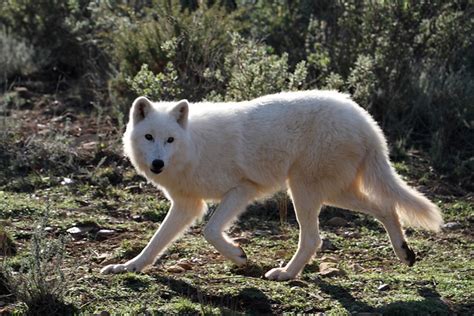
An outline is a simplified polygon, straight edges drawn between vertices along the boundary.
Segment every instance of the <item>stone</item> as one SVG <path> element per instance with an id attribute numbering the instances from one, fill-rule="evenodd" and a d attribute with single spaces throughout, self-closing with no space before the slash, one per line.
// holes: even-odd
<path id="1" fill-rule="evenodd" d="M 133 215 L 132 218 L 133 220 L 139 222 L 143 221 L 143 219 L 141 215 Z"/>
<path id="2" fill-rule="evenodd" d="M 184 269 L 185 270 L 191 270 L 193 266 L 192 265 L 192 264 L 187 261 L 181 261 L 176 264 L 176 265 Z"/>
<path id="3" fill-rule="evenodd" d="M 237 237 L 233 239 L 233 241 L 238 243 L 241 244 L 245 244 L 249 243 L 249 239 L 245 237 Z"/>
<path id="4" fill-rule="evenodd" d="M 331 262 L 335 263 L 339 262 L 339 258 L 335 256 L 332 256 L 326 255 L 321 258 L 322 263 L 323 262 Z"/>
<path id="5" fill-rule="evenodd" d="M 353 263 L 348 266 L 353 270 L 353 271 L 357 273 L 357 272 L 361 272 L 365 270 L 362 266 L 356 263 Z"/>
<path id="6" fill-rule="evenodd" d="M 381 285 L 376 289 L 379 291 L 386 291 L 390 289 L 390 286 L 387 284 L 383 284 Z"/>
<path id="7" fill-rule="evenodd" d="M 77 227 L 73 227 L 68 229 L 67 228 L 67 232 L 73 235 L 76 235 L 81 234 L 86 232 L 88 231 L 86 231 L 82 228 Z"/>
<path id="8" fill-rule="evenodd" d="M 68 185 L 74 183 L 74 181 L 70 178 L 65 177 L 61 182 L 61 185 Z"/>
<path id="9" fill-rule="evenodd" d="M 360 237 L 360 234 L 357 232 L 349 231 L 345 231 L 344 233 L 343 231 L 343 236 L 349 238 L 356 238 Z"/>
<path id="10" fill-rule="evenodd" d="M 167 268 L 168 273 L 169 272 L 174 273 L 182 273 L 186 271 L 184 268 L 178 265 L 174 265 Z"/>
<path id="11" fill-rule="evenodd" d="M 337 268 L 328 268 L 328 269 L 321 271 L 320 274 L 321 276 L 328 277 L 341 276 L 345 275 L 344 271 L 341 270 Z"/>
<path id="12" fill-rule="evenodd" d="M 333 262 L 322 262 L 319 266 L 319 268 L 320 272 L 321 272 L 330 268 L 334 268 L 337 267 L 337 264 Z"/>
<path id="13" fill-rule="evenodd" d="M 457 222 L 448 222 L 443 225 L 442 226 L 443 229 L 448 230 L 454 230 L 458 229 L 462 227 L 461 223 Z"/>
<path id="14" fill-rule="evenodd" d="M 319 266 L 319 274 L 322 276 L 330 277 L 337 276 L 341 276 L 345 275 L 345 272 L 337 268 L 337 264 L 333 262 L 322 262 Z"/>
<path id="15" fill-rule="evenodd" d="M 96 229 L 96 227 L 92 226 L 75 226 L 68 229 L 67 230 L 68 233 L 72 235 L 73 238 L 80 238 L 86 234 Z"/>
<path id="16" fill-rule="evenodd" d="M 104 237 L 108 237 L 116 233 L 116 231 L 109 229 L 101 229 L 97 232 L 97 236 Z"/>
<path id="17" fill-rule="evenodd" d="M 333 244 L 329 239 L 323 238 L 322 241 L 321 251 L 325 251 L 330 250 L 330 251 L 337 250 L 337 247 L 333 245 Z"/>

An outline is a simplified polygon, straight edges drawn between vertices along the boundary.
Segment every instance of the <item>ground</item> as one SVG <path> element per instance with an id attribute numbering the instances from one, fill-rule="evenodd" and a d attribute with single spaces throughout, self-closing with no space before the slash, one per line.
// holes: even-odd
<path id="1" fill-rule="evenodd" d="M 14 271 L 21 271 L 22 261 L 30 252 L 33 237 L 40 229 L 46 243 L 65 235 L 65 257 L 60 269 L 64 275 L 62 300 L 57 308 L 69 313 L 100 314 L 170 314 L 219 314 L 224 313 L 243 314 L 322 313 L 329 315 L 352 314 L 420 315 L 472 314 L 474 310 L 474 236 L 473 232 L 474 212 L 472 195 L 434 173 L 424 153 L 410 152 L 394 164 L 397 170 L 414 186 L 426 194 L 442 208 L 447 226 L 438 234 L 407 229 L 408 242 L 419 258 L 414 267 L 404 266 L 394 255 L 383 227 L 371 217 L 332 208 L 323 209 L 321 216 L 321 228 L 326 244 L 297 280 L 282 282 L 268 281 L 263 276 L 267 270 L 287 262 L 296 249 L 298 237 L 297 225 L 288 199 L 282 193 L 270 201 L 254 204 L 229 233 L 244 247 L 250 261 L 249 266 L 238 268 L 224 258 L 202 238 L 201 230 L 208 217 L 191 228 L 184 236 L 171 246 L 155 265 L 143 273 L 130 273 L 119 275 L 101 275 L 98 270 L 106 264 L 126 261 L 141 250 L 166 214 L 169 204 L 157 190 L 140 178 L 121 155 L 119 143 L 120 126 L 107 120 L 106 116 L 96 115 L 92 119 L 85 114 L 67 113 L 58 104 L 47 111 L 39 106 L 7 110 L 8 121 L 22 122 L 8 127 L 12 148 L 23 148 L 28 154 L 29 167 L 7 166 L 11 172 L 4 171 L 0 187 L 0 240 L 4 240 L 0 253 Z M 0 284 L 0 312 L 21 312 L 28 310 L 12 290 Z M 28 150 L 37 145 L 35 138 L 50 155 L 35 157 Z M 16 161 L 6 145 L 0 158 L 11 165 Z M 71 171 L 64 174 L 54 173 L 56 167 Z M 54 163 L 47 164 L 42 161 L 54 158 Z M 68 163 L 68 153 L 74 155 Z M 47 216 L 46 222 L 39 224 Z"/>

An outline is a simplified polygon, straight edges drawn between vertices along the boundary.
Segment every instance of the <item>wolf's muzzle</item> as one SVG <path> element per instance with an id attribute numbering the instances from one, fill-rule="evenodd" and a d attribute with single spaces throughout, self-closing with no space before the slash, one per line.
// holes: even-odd
<path id="1" fill-rule="evenodd" d="M 164 166 L 164 164 L 163 160 L 157 159 L 156 159 L 152 161 L 152 165 L 150 169 L 153 173 L 157 174 L 161 173 Z"/>

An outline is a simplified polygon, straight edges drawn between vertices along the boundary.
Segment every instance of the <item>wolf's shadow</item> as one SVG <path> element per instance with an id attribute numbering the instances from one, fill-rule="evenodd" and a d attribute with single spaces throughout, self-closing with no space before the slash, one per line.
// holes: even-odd
<path id="1" fill-rule="evenodd" d="M 424 300 L 400 301 L 393 302 L 383 306 L 377 307 L 368 304 L 356 298 L 346 289 L 340 286 L 329 283 L 319 278 L 316 282 L 321 290 L 336 300 L 348 311 L 352 314 L 361 313 L 371 313 L 383 315 L 464 315 L 469 315 L 469 309 L 472 313 L 473 302 L 465 302 L 465 304 L 454 306 L 442 300 L 440 295 L 435 289 L 428 287 L 423 287 L 418 289 L 419 294 Z"/>
<path id="2" fill-rule="evenodd" d="M 181 296 L 184 296 L 194 302 L 202 304 L 226 308 L 232 311 L 240 311 L 249 314 L 275 314 L 272 310 L 272 304 L 278 303 L 269 299 L 262 291 L 257 288 L 253 287 L 244 288 L 235 294 L 227 294 L 219 295 L 211 294 L 203 291 L 198 287 L 185 281 L 163 276 L 157 276 L 156 278 L 157 282 L 168 286 L 169 289 Z"/>

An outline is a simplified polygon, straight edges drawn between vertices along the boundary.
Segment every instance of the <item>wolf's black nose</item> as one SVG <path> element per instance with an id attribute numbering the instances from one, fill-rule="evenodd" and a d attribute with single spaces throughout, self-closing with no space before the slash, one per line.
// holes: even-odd
<path id="1" fill-rule="evenodd" d="M 157 159 L 156 159 L 152 161 L 152 164 L 151 171 L 155 173 L 159 173 L 163 170 L 160 170 L 164 167 L 164 163 L 163 160 Z"/>

